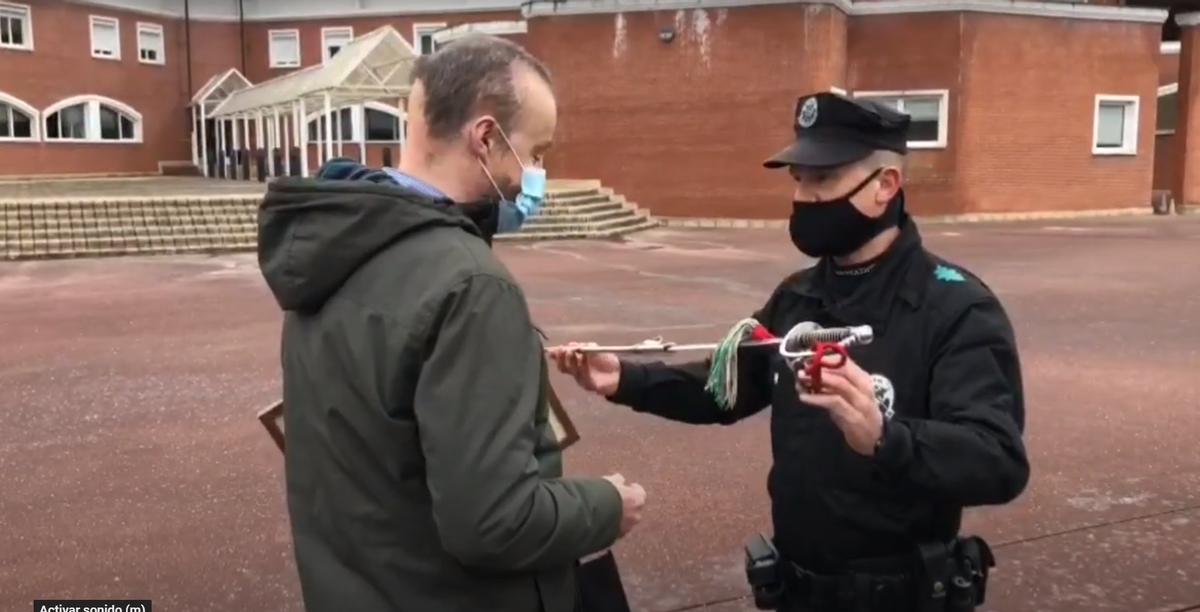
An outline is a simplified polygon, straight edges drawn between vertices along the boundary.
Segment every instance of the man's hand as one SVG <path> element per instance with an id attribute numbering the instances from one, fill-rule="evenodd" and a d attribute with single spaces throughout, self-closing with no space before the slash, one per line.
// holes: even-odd
<path id="1" fill-rule="evenodd" d="M 617 490 L 622 500 L 623 512 L 619 537 L 625 537 L 642 519 L 642 510 L 646 501 L 646 493 L 642 486 L 635 483 L 627 485 L 624 477 L 620 474 L 614 474 L 605 477 Z"/>
<path id="2" fill-rule="evenodd" d="M 570 343 L 565 345 L 548 349 L 547 353 L 555 363 L 559 371 L 572 377 L 582 389 L 607 397 L 616 393 L 620 380 L 620 361 L 616 355 L 609 353 L 582 353 L 576 349 L 585 346 L 595 346 L 595 344 Z"/>
<path id="3" fill-rule="evenodd" d="M 802 402 L 827 410 L 844 435 L 850 447 L 861 455 L 872 456 L 883 433 L 883 417 L 874 395 L 873 383 L 869 374 L 851 360 L 846 359 L 842 367 L 821 369 L 821 389 L 811 389 L 811 379 L 802 370 L 797 376 L 796 390 Z"/>

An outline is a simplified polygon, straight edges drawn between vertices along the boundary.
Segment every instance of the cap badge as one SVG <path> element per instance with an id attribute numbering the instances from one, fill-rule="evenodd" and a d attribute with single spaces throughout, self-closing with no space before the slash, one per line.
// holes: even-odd
<path id="1" fill-rule="evenodd" d="M 802 128 L 809 128 L 814 125 L 818 117 L 818 104 L 816 98 L 810 98 L 804 102 L 800 110 L 798 118 L 798 125 Z"/>

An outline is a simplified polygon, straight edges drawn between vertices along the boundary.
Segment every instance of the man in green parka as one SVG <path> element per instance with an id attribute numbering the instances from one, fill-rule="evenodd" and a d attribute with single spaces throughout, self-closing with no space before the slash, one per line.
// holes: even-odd
<path id="1" fill-rule="evenodd" d="M 519 46 L 498 38 L 472 35 L 416 62 L 408 111 L 408 140 L 398 169 L 371 172 L 357 180 L 281 179 L 271 184 L 259 217 L 259 260 L 265 280 L 285 314 L 282 335 L 283 393 L 288 507 L 305 607 L 308 612 L 573 612 L 579 606 L 575 576 L 578 559 L 610 547 L 638 523 L 646 492 L 617 475 L 601 478 L 564 478 L 560 450 L 548 420 L 548 377 L 543 348 L 520 287 L 489 246 L 503 219 L 524 219 L 540 205 L 546 180 L 540 162 L 553 138 L 558 113 L 547 70 Z"/>

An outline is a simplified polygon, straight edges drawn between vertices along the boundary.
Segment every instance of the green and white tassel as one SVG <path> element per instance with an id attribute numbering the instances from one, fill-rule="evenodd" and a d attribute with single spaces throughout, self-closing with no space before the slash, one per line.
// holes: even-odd
<path id="1" fill-rule="evenodd" d="M 752 338 L 756 329 L 760 328 L 760 323 L 754 319 L 750 318 L 741 321 L 730 329 L 714 350 L 711 360 L 709 377 L 705 388 L 723 409 L 730 410 L 736 405 L 738 391 L 738 349 L 741 344 Z"/>

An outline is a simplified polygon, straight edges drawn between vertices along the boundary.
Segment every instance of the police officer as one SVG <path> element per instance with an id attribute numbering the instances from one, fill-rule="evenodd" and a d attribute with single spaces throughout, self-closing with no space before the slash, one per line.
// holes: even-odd
<path id="1" fill-rule="evenodd" d="M 738 399 L 732 409 L 722 409 L 705 390 L 709 361 L 676 365 L 623 361 L 611 354 L 584 354 L 571 345 L 550 350 L 558 368 L 585 388 L 637 411 L 691 424 L 732 424 L 772 406 L 770 429 L 774 464 L 768 478 L 775 537 L 747 549 L 754 567 L 748 571 L 760 608 L 810 612 L 956 612 L 976 609 L 982 602 L 992 553 L 980 538 L 959 536 L 964 507 L 1009 503 L 1025 489 L 1030 470 L 1023 442 L 1024 398 L 1020 367 L 1011 324 L 997 297 L 973 273 L 925 250 L 917 227 L 905 211 L 903 181 L 910 117 L 882 104 L 826 92 L 799 98 L 793 118 L 795 141 L 764 164 L 767 168 L 787 170 L 796 184 L 789 227 L 793 245 L 817 263 L 784 279 L 754 317 L 779 337 L 801 321 L 825 326 L 871 325 L 875 342 L 851 348 L 843 367 L 824 369 L 819 389 L 770 349 L 743 348 L 739 356 Z"/>

